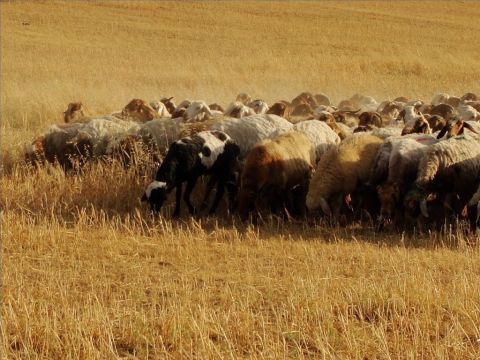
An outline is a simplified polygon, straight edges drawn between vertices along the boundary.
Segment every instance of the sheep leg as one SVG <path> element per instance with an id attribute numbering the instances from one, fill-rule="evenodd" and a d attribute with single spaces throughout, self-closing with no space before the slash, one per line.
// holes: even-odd
<path id="1" fill-rule="evenodd" d="M 184 200 L 187 205 L 190 214 L 193 215 L 197 212 L 191 203 L 190 198 L 190 196 L 195 186 L 199 176 L 194 176 L 196 177 L 193 177 L 188 180 L 184 195 Z"/>
<path id="2" fill-rule="evenodd" d="M 231 214 L 234 210 L 235 210 L 238 205 L 237 200 L 236 202 L 237 190 L 237 185 L 235 181 L 235 176 L 233 176 L 231 180 L 226 182 L 225 185 L 227 189 L 229 197 L 229 210 Z"/>
<path id="3" fill-rule="evenodd" d="M 208 199 L 212 190 L 215 185 L 217 181 L 217 179 L 213 176 L 212 175 L 207 183 L 205 192 L 203 200 L 201 206 L 201 210 L 203 210 L 207 208 L 208 204 Z M 210 211 L 211 214 L 212 210 L 212 208 Z"/>
<path id="4" fill-rule="evenodd" d="M 181 199 L 182 193 L 183 184 L 181 183 L 177 184 L 176 185 L 176 202 L 175 209 L 173 215 L 174 218 L 178 218 L 180 214 Z"/>
<path id="5" fill-rule="evenodd" d="M 219 203 L 223 196 L 225 191 L 225 183 L 222 181 L 220 181 L 217 186 L 217 190 L 214 201 L 211 208 L 209 212 L 209 214 L 214 214 L 219 204 Z"/>

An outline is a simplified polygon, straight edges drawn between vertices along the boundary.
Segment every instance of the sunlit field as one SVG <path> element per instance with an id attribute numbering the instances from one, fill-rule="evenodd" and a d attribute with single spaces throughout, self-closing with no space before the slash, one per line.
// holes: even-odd
<path id="1" fill-rule="evenodd" d="M 277 217 L 266 218 L 257 226 L 242 224 L 236 216 L 201 217 L 170 220 L 170 207 L 162 218 L 152 218 L 140 198 L 156 167 L 146 161 L 126 169 L 118 163 L 89 163 L 80 174 L 66 174 L 60 169 L 50 166 L 36 170 L 23 164 L 23 148 L 51 124 L 63 122 L 62 114 L 69 102 L 82 100 L 91 114 L 106 114 L 120 109 L 133 98 L 151 100 L 173 95 L 178 102 L 187 98 L 228 105 L 240 91 L 270 102 L 291 99 L 303 91 L 324 92 L 336 103 L 358 92 L 381 100 L 403 96 L 430 101 L 438 91 L 458 95 L 470 91 L 480 94 L 480 6 L 474 2 L 111 2 L 1 2 L 1 159 L 0 190 L 2 266 L 1 356 L 6 359 L 105 359 L 116 358 L 163 359 L 256 358 L 397 359 L 480 359 L 480 243 L 478 237 L 453 228 L 437 233 L 376 233 L 371 223 L 329 227 L 320 219 L 288 223 Z"/>

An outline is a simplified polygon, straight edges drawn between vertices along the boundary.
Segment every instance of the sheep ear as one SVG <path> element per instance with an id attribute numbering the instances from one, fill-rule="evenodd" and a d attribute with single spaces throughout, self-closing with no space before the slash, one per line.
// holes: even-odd
<path id="1" fill-rule="evenodd" d="M 437 136 L 437 139 L 441 139 L 446 133 L 447 132 L 447 128 L 448 124 L 446 124 L 442 129 Z"/>
<path id="2" fill-rule="evenodd" d="M 464 121 L 463 127 L 468 129 L 474 133 L 477 134 L 479 133 L 469 124 L 465 122 Z"/>
<path id="3" fill-rule="evenodd" d="M 144 202 L 148 200 L 148 199 L 145 193 L 144 193 L 142 197 L 141 198 L 141 202 Z"/>
<path id="4" fill-rule="evenodd" d="M 203 147 L 201 152 L 203 156 L 208 157 L 211 155 L 211 151 L 209 147 L 205 146 Z"/>

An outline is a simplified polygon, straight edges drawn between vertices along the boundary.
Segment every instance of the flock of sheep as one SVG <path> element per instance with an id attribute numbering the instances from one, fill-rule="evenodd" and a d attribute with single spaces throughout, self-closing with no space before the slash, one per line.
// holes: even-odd
<path id="1" fill-rule="evenodd" d="M 280 101 L 271 105 L 242 93 L 225 109 L 217 104 L 185 100 L 177 106 L 170 97 L 149 103 L 135 98 L 119 112 L 107 116 L 91 117 L 82 103 L 70 103 L 64 114 L 65 123 L 53 125 L 34 140 L 25 153 L 27 161 L 37 164 L 57 163 L 67 171 L 90 160 L 118 157 L 127 163 L 134 159 L 139 148 L 151 155 L 151 159 L 160 163 L 156 176 L 146 189 L 142 198 L 153 212 L 159 212 L 170 193 L 176 188 L 175 217 L 180 215 L 182 196 L 191 215 L 198 211 L 189 198 L 199 177 L 207 175 L 208 181 L 201 208 L 208 207 L 211 191 L 216 187 L 215 199 L 208 212 L 214 214 L 226 189 L 230 213 L 238 212 L 242 220 L 254 219 L 263 211 L 271 211 L 288 219 L 309 217 L 322 214 L 332 220 L 344 222 L 366 217 L 376 222 L 379 231 L 387 226 L 401 230 L 417 228 L 436 229 L 460 219 L 468 220 L 471 229 L 475 231 L 480 213 L 480 101 L 474 93 L 467 93 L 460 97 L 438 94 L 429 102 L 401 97 L 379 103 L 370 96 L 357 95 L 334 106 L 326 95 L 304 92 L 290 101 Z"/>

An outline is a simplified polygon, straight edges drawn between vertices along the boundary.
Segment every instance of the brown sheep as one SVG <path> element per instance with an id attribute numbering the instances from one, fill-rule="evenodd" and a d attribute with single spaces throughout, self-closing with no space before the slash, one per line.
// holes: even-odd
<path id="1" fill-rule="evenodd" d="M 130 117 L 134 118 L 137 122 L 144 122 L 155 119 L 160 117 L 158 113 L 145 101 L 140 99 L 133 99 L 124 107 L 121 114 L 125 117 Z"/>
<path id="2" fill-rule="evenodd" d="M 429 123 L 423 115 L 420 115 L 415 121 L 413 125 L 414 126 L 405 126 L 401 133 L 402 137 L 404 135 L 415 133 L 431 134 L 432 130 Z"/>
<path id="3" fill-rule="evenodd" d="M 288 119 L 290 116 L 290 106 L 288 102 L 284 101 L 280 101 L 275 103 L 274 103 L 267 112 L 267 114 L 274 114 L 282 117 Z"/>
<path id="4" fill-rule="evenodd" d="M 462 96 L 460 100 L 463 102 L 470 101 L 477 101 L 478 99 L 477 95 L 471 92 L 467 92 Z"/>
<path id="5" fill-rule="evenodd" d="M 452 96 L 447 99 L 446 104 L 447 104 L 453 107 L 453 108 L 457 108 L 461 103 L 461 99 L 460 98 L 455 96 Z"/>
<path id="6" fill-rule="evenodd" d="M 64 113 L 64 121 L 65 123 L 76 122 L 82 121 L 85 117 L 84 107 L 82 103 L 80 102 L 72 102 L 74 103 L 69 103 L 67 109 Z"/>
<path id="7" fill-rule="evenodd" d="M 165 106 L 170 114 L 174 114 L 173 113 L 176 109 L 175 103 L 171 100 L 175 97 L 171 97 L 169 98 L 163 98 L 160 100 Z"/>
<path id="8" fill-rule="evenodd" d="M 314 98 L 317 106 L 323 105 L 328 106 L 332 105 L 331 104 L 331 102 L 327 95 L 323 94 L 324 93 L 321 93 L 314 95 Z"/>
<path id="9" fill-rule="evenodd" d="M 223 107 L 220 105 L 216 103 L 214 103 L 209 105 L 210 110 L 212 110 L 219 111 L 223 113 L 225 111 Z"/>
<path id="10" fill-rule="evenodd" d="M 292 108 L 294 108 L 299 105 L 302 104 L 307 104 L 312 108 L 316 108 L 317 104 L 313 96 L 310 92 L 303 92 L 292 100 L 291 104 Z"/>
<path id="11" fill-rule="evenodd" d="M 441 139 L 445 134 L 447 139 L 455 136 L 463 134 L 465 128 L 471 131 L 476 134 L 478 134 L 478 132 L 468 123 L 459 118 L 452 121 L 446 122 L 444 126 L 441 130 L 439 134 L 437 135 L 437 139 Z"/>
<path id="12" fill-rule="evenodd" d="M 304 211 L 305 195 L 313 168 L 312 164 L 315 160 L 315 150 L 313 145 L 305 134 L 298 132 L 291 132 L 279 136 L 272 140 L 267 140 L 254 147 L 249 153 L 245 161 L 241 176 L 240 188 L 238 198 L 240 215 L 243 221 L 247 219 L 250 212 L 254 211 L 257 198 L 262 194 L 268 198 L 273 211 L 280 209 L 289 217 L 287 206 L 289 193 L 293 190 L 300 197 L 293 202 L 301 209 L 300 214 Z"/>
<path id="13" fill-rule="evenodd" d="M 359 115 L 359 121 L 358 126 L 363 126 L 372 125 L 376 127 L 382 127 L 383 123 L 381 115 L 377 112 L 364 112 Z"/>

